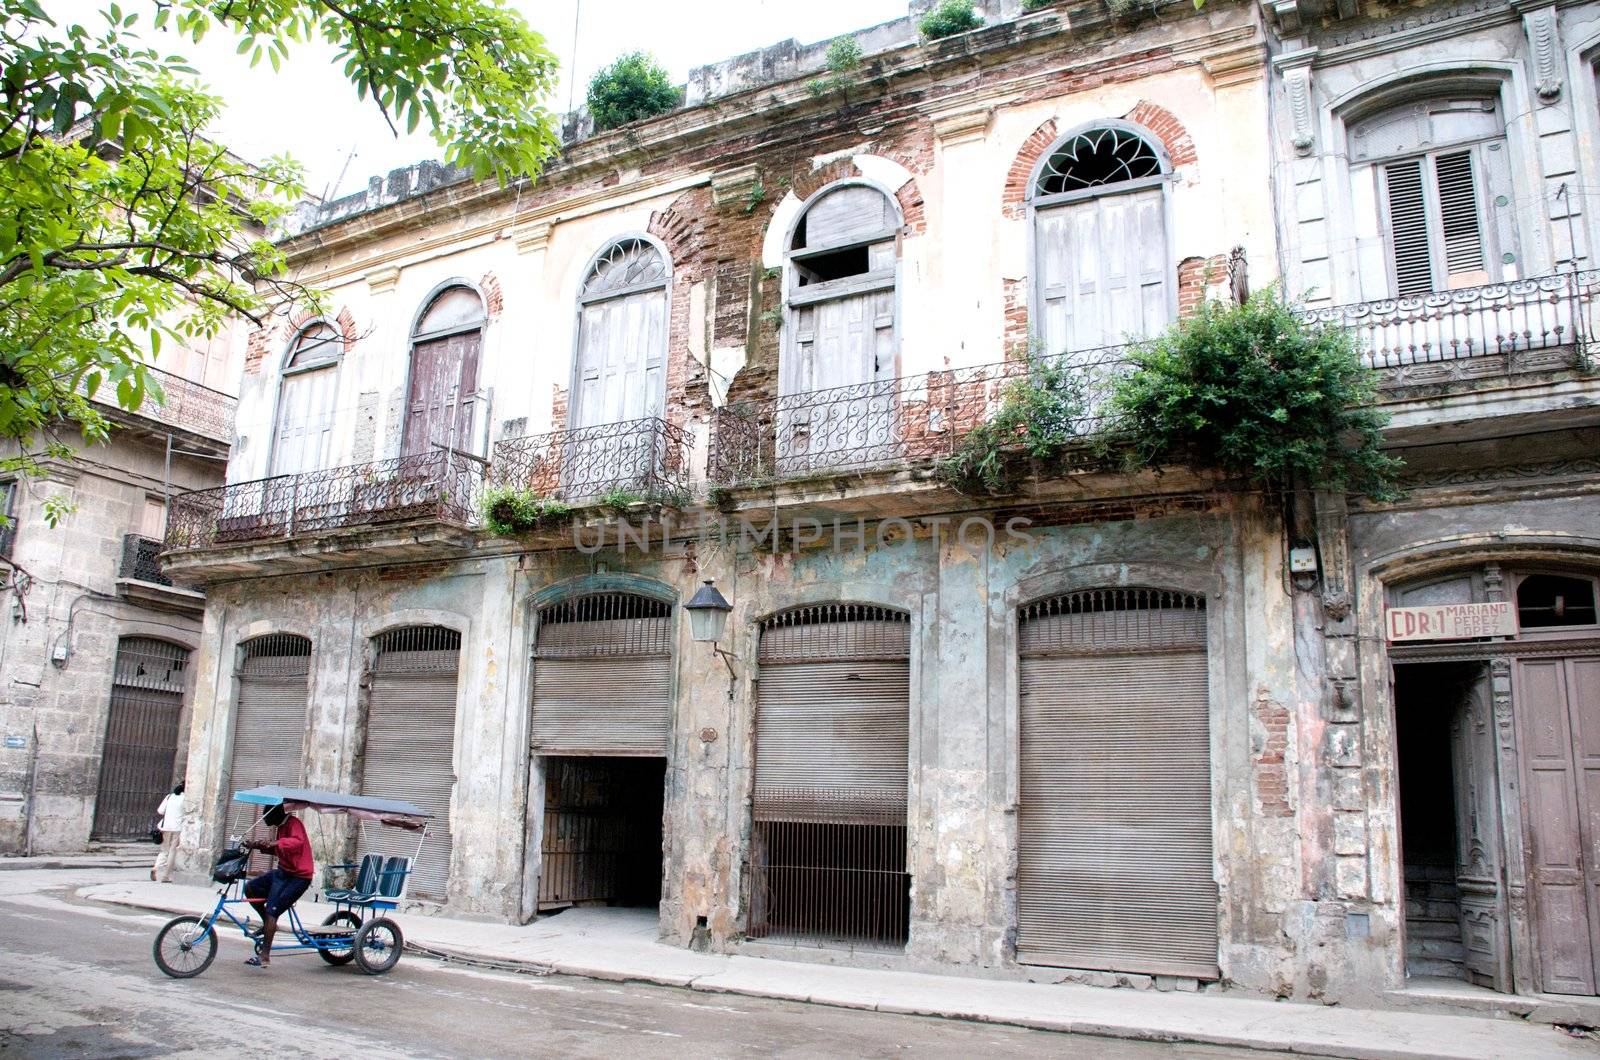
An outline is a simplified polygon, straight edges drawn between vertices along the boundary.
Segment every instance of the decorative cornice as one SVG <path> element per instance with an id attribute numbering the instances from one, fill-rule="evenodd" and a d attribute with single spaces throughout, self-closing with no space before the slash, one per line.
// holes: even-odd
<path id="1" fill-rule="evenodd" d="M 514 244 L 519 254 L 529 254 L 543 251 L 547 248 L 554 223 L 547 221 L 534 221 L 516 225 L 510 228 L 507 234 Z"/>
<path id="2" fill-rule="evenodd" d="M 759 167 L 753 163 L 714 173 L 710 177 L 711 196 L 714 206 L 742 205 L 750 202 L 755 189 L 761 184 Z"/>
<path id="3" fill-rule="evenodd" d="M 947 147 L 952 145 L 981 139 L 988 132 L 994 112 L 992 107 L 977 108 L 951 111 L 947 110 L 932 112 L 928 114 L 936 138 L 941 146 Z"/>
<path id="4" fill-rule="evenodd" d="M 1577 458 L 1568 460 L 1524 463 L 1512 465 L 1412 472 L 1402 476 L 1402 487 L 1409 489 L 1471 486 L 1512 480 L 1530 480 L 1564 478 L 1583 475 L 1600 476 L 1600 458 Z"/>
<path id="5" fill-rule="evenodd" d="M 364 275 L 370 291 L 375 294 L 390 292 L 396 287 L 401 271 L 397 266 L 388 266 L 369 271 Z"/>

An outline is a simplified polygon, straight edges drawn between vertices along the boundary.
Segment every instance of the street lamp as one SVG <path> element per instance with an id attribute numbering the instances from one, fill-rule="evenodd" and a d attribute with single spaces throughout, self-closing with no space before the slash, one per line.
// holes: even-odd
<path id="1" fill-rule="evenodd" d="M 684 607 L 689 613 L 692 639 L 698 642 L 708 642 L 713 644 L 713 651 L 722 658 L 732 675 L 736 677 L 731 664 L 731 655 L 717 645 L 726 628 L 732 607 L 715 586 L 713 580 L 706 580 Z"/>

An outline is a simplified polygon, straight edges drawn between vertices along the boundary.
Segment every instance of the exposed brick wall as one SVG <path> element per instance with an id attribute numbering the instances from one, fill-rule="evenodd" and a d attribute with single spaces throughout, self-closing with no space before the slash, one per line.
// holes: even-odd
<path id="1" fill-rule="evenodd" d="M 1124 116 L 1126 120 L 1145 127 L 1160 139 L 1166 149 L 1174 167 L 1192 164 L 1198 160 L 1192 139 L 1188 131 L 1178 119 L 1166 108 L 1147 100 L 1143 100 Z"/>
<path id="2" fill-rule="evenodd" d="M 1029 180 L 1036 164 L 1058 137 L 1056 122 L 1052 119 L 1047 119 L 1031 133 L 1019 149 L 1008 171 L 1001 199 L 1003 216 L 1012 219 L 1018 219 L 1024 216 Z"/>
<path id="3" fill-rule="evenodd" d="M 247 337 L 244 370 L 247 375 L 259 375 L 270 353 L 281 348 L 280 325 L 275 321 L 266 326 L 252 330 Z"/>
<path id="4" fill-rule="evenodd" d="M 497 276 L 491 271 L 484 274 L 480 281 L 480 288 L 484 296 L 487 319 L 492 322 L 499 318 L 503 311 L 503 297 L 502 288 Z"/>
<path id="5" fill-rule="evenodd" d="M 1028 298 L 1027 291 L 1030 283 L 1025 279 L 1006 278 L 1002 280 L 1004 305 L 1003 351 L 1006 360 L 1019 360 L 1025 358 L 1028 351 L 1030 328 Z"/>
<path id="6" fill-rule="evenodd" d="M 334 321 L 340 333 L 344 346 L 344 352 L 348 353 L 360 337 L 356 320 L 348 308 L 343 306 Z"/>
<path id="7" fill-rule="evenodd" d="M 682 193 L 671 205 L 653 216 L 646 230 L 666 245 L 673 266 L 666 366 L 667 420 L 682 427 L 698 411 L 709 406 L 709 387 L 705 367 L 689 355 L 692 293 L 694 285 L 711 280 L 717 264 L 713 256 L 719 242 L 719 215 L 714 210 L 709 189 L 700 186 Z"/>
<path id="8" fill-rule="evenodd" d="M 1227 257 L 1224 253 L 1207 258 L 1195 256 L 1183 260 L 1178 267 L 1178 297 L 1180 318 L 1190 316 L 1204 301 L 1208 284 L 1222 282 L 1227 277 Z"/>
<path id="9" fill-rule="evenodd" d="M 1267 817 L 1293 817 L 1294 810 L 1288 799 L 1288 775 L 1287 760 L 1290 713 L 1285 706 L 1268 698 L 1266 690 L 1262 689 L 1251 707 L 1251 733 L 1254 787 L 1258 814 Z"/>

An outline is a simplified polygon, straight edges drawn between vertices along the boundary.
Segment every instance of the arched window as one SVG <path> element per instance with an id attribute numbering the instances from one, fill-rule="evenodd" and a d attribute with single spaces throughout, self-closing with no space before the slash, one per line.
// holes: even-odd
<path id="1" fill-rule="evenodd" d="M 1051 355 L 1089 350 L 1156 334 L 1174 318 L 1174 285 L 1165 224 L 1167 163 L 1155 140 L 1130 125 L 1109 122 L 1063 137 L 1043 159 L 1029 189 L 1035 220 L 1035 313 L 1032 330 Z"/>
<path id="2" fill-rule="evenodd" d="M 633 236 L 612 242 L 591 263 L 578 296 L 579 334 L 568 426 L 582 428 L 659 416 L 665 404 L 666 305 L 670 266 L 664 253 L 654 242 Z"/>
<path id="3" fill-rule="evenodd" d="M 1498 108 L 1490 97 L 1465 96 L 1411 101 L 1370 114 L 1349 126 L 1349 145 L 1363 289 L 1370 297 L 1378 292 L 1401 296 L 1480 285 L 1513 277 L 1506 267 L 1516 262 L 1509 153 Z"/>
<path id="4" fill-rule="evenodd" d="M 270 474 L 287 475 L 320 470 L 332 462 L 338 368 L 343 352 L 342 336 L 327 322 L 317 321 L 304 326 L 291 341 L 285 358 L 275 425 Z"/>
<path id="5" fill-rule="evenodd" d="M 463 284 L 444 288 L 432 297 L 413 329 L 407 409 L 401 456 L 420 456 L 440 452 L 444 447 L 473 451 L 476 447 L 475 422 L 478 366 L 486 317 L 481 297 Z"/>
<path id="6" fill-rule="evenodd" d="M 788 347 L 780 365 L 779 393 L 790 394 L 890 379 L 897 375 L 896 282 L 898 211 L 889 196 L 872 185 L 848 182 L 825 187 L 807 203 L 796 226 L 787 254 L 790 266 Z"/>

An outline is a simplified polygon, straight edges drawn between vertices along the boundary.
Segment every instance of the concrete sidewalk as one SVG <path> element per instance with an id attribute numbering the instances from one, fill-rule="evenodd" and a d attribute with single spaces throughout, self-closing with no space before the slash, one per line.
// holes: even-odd
<path id="1" fill-rule="evenodd" d="M 409 945 L 430 954 L 541 974 L 554 973 L 617 981 L 641 981 L 708 992 L 722 992 L 905 1014 L 945 1017 L 1140 1040 L 1186 1042 L 1356 1058 L 1600 1058 L 1600 1043 L 1572 1037 L 1554 1027 L 1497 1019 L 1426 1012 L 1350 1009 L 1240 997 L 1111 989 L 832 966 L 747 956 L 697 953 L 657 943 L 654 912 L 576 908 L 522 927 L 419 916 L 399 917 Z M 215 904 L 214 890 L 139 881 L 81 887 L 78 896 L 94 901 L 163 911 L 199 913 Z M 306 921 L 321 920 L 319 904 L 301 903 Z"/>

